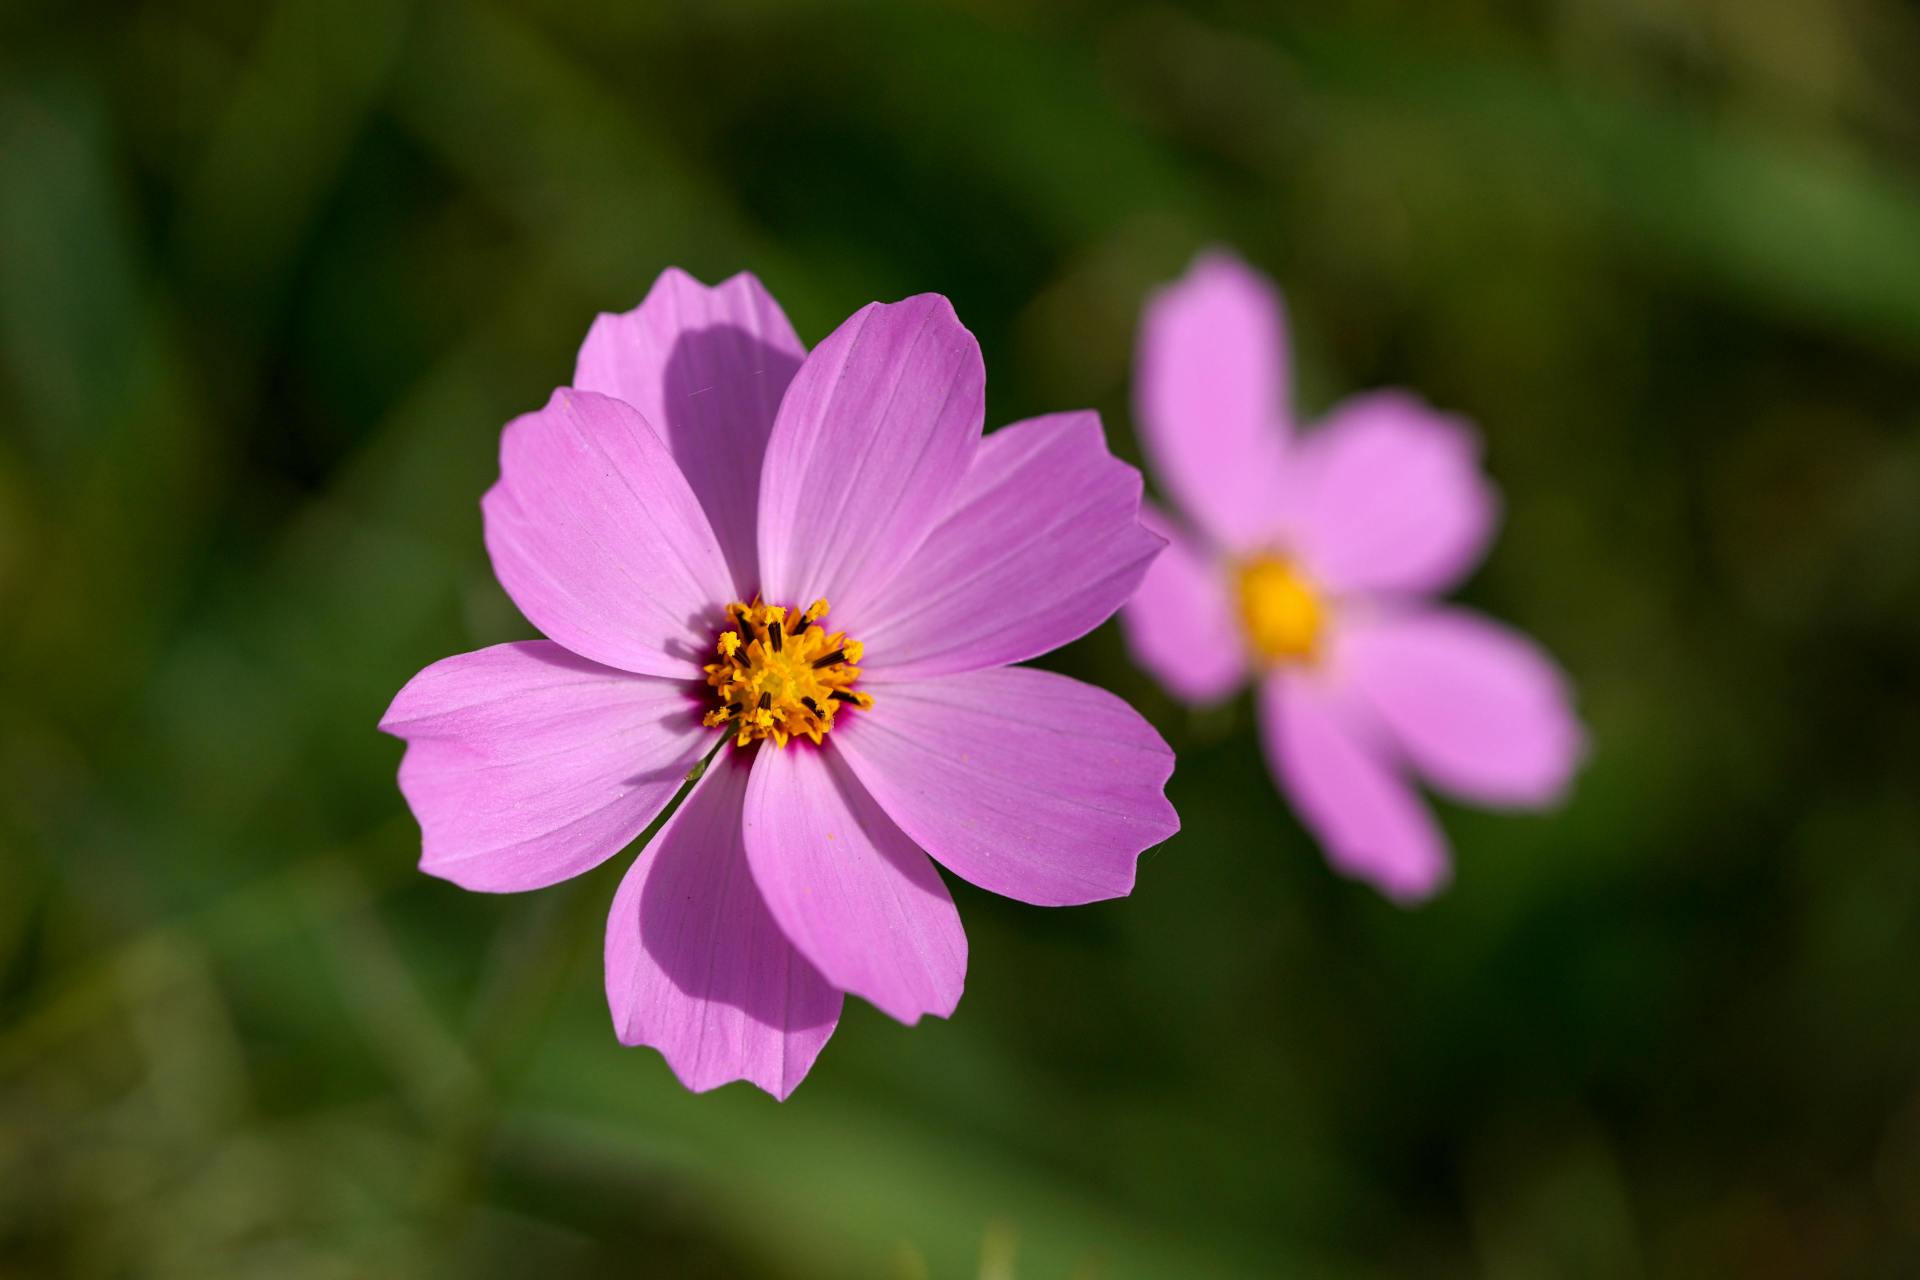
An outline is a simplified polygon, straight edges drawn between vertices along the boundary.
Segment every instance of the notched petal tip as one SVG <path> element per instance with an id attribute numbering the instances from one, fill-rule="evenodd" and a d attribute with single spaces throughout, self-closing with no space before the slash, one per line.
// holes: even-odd
<path id="1" fill-rule="evenodd" d="M 424 851 L 416 863 L 417 870 L 424 874 L 443 881 L 465 892 L 495 895 L 503 895 L 524 892 L 540 886 L 504 882 L 488 874 L 488 868 L 483 865 L 455 858 L 431 855 Z"/>
<path id="2" fill-rule="evenodd" d="M 696 1094 L 706 1094 L 733 1084 L 746 1084 L 783 1104 L 811 1071 L 814 1062 L 810 1060 L 789 1078 L 784 1077 L 762 1078 L 748 1069 L 725 1072 L 707 1072 L 685 1069 L 670 1056 L 656 1047 L 640 1041 L 623 1041 L 627 1046 L 647 1049 L 659 1056 L 679 1084 L 689 1092 Z"/>
<path id="3" fill-rule="evenodd" d="M 948 319 L 961 331 L 971 335 L 959 318 L 951 301 L 946 295 L 931 291 L 926 291 L 904 297 L 891 303 L 880 301 L 868 304 L 862 311 L 877 308 L 922 310 L 939 314 Z"/>
<path id="4" fill-rule="evenodd" d="M 409 681 L 408 685 L 402 687 L 395 695 L 376 723 L 376 731 L 405 741 L 407 736 L 405 729 L 411 718 L 402 708 L 403 701 L 407 699 L 409 689 L 413 682 Z"/>
<path id="5" fill-rule="evenodd" d="M 574 386 L 615 396 L 636 408 L 670 451 L 699 501 L 726 556 L 737 594 L 750 594 L 761 578 L 757 555 L 757 514 L 765 445 L 781 400 L 807 352 L 777 301 L 751 272 L 738 272 L 714 287 L 675 267 L 663 272 L 637 307 L 620 315 L 603 315 L 590 330 L 576 357 Z"/>
<path id="6" fill-rule="evenodd" d="M 742 802 L 749 769 L 733 751 L 720 755 L 626 873 L 608 914 L 604 959 L 606 999 L 620 1041 L 658 1049 L 681 1084 L 698 1093 L 741 1079 L 777 1097 L 787 1096 L 809 1069 L 837 1025 L 843 996 L 798 954 L 770 913 L 744 860 Z"/>
<path id="7" fill-rule="evenodd" d="M 637 676 L 591 663 L 545 640 L 513 643 L 443 659 L 420 672 L 403 689 L 383 726 L 408 743 L 398 769 L 398 786 L 422 829 L 421 871 L 476 892 L 510 892 L 539 888 L 580 873 L 618 852 L 646 826 L 679 788 L 679 780 L 707 743 L 686 688 L 681 682 Z"/>

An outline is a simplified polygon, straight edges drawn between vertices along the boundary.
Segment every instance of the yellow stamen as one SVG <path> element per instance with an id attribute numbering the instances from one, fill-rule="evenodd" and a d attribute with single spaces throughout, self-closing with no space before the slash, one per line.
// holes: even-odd
<path id="1" fill-rule="evenodd" d="M 720 705 L 703 718 L 709 727 L 729 726 L 739 747 L 769 737 L 779 748 L 798 735 L 819 744 L 842 707 L 870 708 L 873 698 L 850 687 L 860 674 L 861 644 L 815 624 L 829 611 L 826 599 L 817 600 L 790 622 L 793 610 L 756 601 L 751 605 L 736 603 L 727 606 L 728 621 L 738 627 L 721 632 L 716 647 L 721 661 L 706 665 L 707 682 L 716 692 Z"/>
<path id="2" fill-rule="evenodd" d="M 1237 583 L 1241 616 L 1251 650 L 1268 663 L 1312 661 L 1316 656 L 1326 620 L 1326 607 L 1318 591 L 1288 560 L 1272 556 L 1261 556 L 1243 563 L 1239 569 Z"/>

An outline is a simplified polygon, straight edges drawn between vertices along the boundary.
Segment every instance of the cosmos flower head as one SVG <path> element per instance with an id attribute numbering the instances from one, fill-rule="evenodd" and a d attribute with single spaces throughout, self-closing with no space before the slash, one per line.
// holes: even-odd
<path id="1" fill-rule="evenodd" d="M 498 646 L 437 661 L 402 688 L 380 726 L 408 743 L 398 781 L 423 831 L 422 869 L 474 891 L 534 890 L 585 872 L 621 851 L 686 791 L 620 882 L 605 934 L 605 986 L 618 1038 L 655 1047 L 691 1090 L 743 1078 L 782 1098 L 804 1077 L 836 1024 L 846 992 L 906 1023 L 954 1011 L 965 979 L 967 938 L 935 863 L 988 890 L 1041 906 L 1085 903 L 1130 893 L 1138 855 L 1178 829 L 1164 790 L 1174 757 L 1154 730 L 1118 697 L 1060 675 L 1014 665 L 1083 635 L 1118 609 L 1164 544 L 1139 521 L 1140 476 L 1108 453 L 1096 414 L 1063 412 L 983 433 L 985 372 L 976 341 L 938 295 L 864 307 L 808 353 L 771 295 L 749 274 L 712 287 L 669 269 L 634 312 L 599 317 L 582 347 L 573 384 L 504 430 L 500 479 L 482 501 L 487 549 L 502 587 L 546 639 Z"/>
<path id="2" fill-rule="evenodd" d="M 1133 656 L 1179 700 L 1202 707 L 1254 683 L 1264 751 L 1275 778 L 1335 867 L 1406 903 L 1427 897 L 1446 884 L 1452 865 L 1444 836 L 1415 788 L 1415 778 L 1471 804 L 1517 808 L 1547 807 L 1561 798 L 1584 752 L 1584 738 L 1561 670 L 1531 639 L 1482 615 L 1436 602 L 1479 564 L 1495 531 L 1499 503 L 1480 466 L 1478 440 L 1471 426 L 1399 391 L 1366 392 L 1337 405 L 1317 427 L 1293 431 L 1283 303 L 1271 283 L 1233 256 L 1212 251 L 1148 302 L 1138 338 L 1134 409 L 1151 470 L 1174 510 L 1145 517 L 1170 543 L 1122 614 Z"/>

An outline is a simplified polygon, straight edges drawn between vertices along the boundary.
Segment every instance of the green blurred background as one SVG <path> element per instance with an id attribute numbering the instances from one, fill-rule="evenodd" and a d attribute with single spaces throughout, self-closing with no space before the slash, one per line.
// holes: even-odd
<path id="1" fill-rule="evenodd" d="M 675 1277 L 1888 1276 L 1920 1274 L 1920 93 L 1920 12 L 1894 0 L 1525 0 L 1303 7 L 1052 4 L 496 4 L 203 0 L 121 5 L 11 0 L 0 35 L 0 1276 L 648 1275 Z M 531 897 L 472 896 L 416 872 L 417 832 L 392 782 L 401 747 L 372 726 L 402 681 L 438 656 L 529 634 L 488 573 L 478 519 L 502 424 L 563 382 L 594 312 L 634 306 L 661 267 L 760 273 L 811 343 L 866 300 L 945 291 L 986 350 L 991 422 L 1093 404 L 1131 458 L 1127 362 L 1140 298 L 1211 241 L 1232 242 L 1289 290 L 1306 413 L 1364 385 L 1407 384 L 1480 421 L 1509 508 L 1502 542 L 1466 596 L 1541 636 L 1575 673 L 1597 750 L 1569 808 L 1540 818 L 1444 811 L 1459 852 L 1456 887 L 1414 913 L 1331 875 L 1266 781 L 1245 706 L 1189 717 L 1130 669 L 1110 626 L 1053 659 L 1134 699 L 1175 742 L 1183 835 L 1147 857 L 1131 900 L 1048 913 L 954 885 L 973 942 L 969 989 L 955 1019 L 904 1030 L 855 1001 L 809 1081 L 783 1106 L 744 1086 L 688 1096 L 652 1052 L 617 1047 L 602 1002 L 603 914 L 625 860 Z"/>

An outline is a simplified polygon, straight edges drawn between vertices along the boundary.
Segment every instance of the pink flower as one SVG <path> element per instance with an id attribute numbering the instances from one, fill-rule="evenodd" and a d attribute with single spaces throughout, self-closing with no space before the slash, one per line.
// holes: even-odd
<path id="1" fill-rule="evenodd" d="M 1150 511 L 1147 518 L 1171 542 L 1123 612 L 1131 652 L 1176 697 L 1195 706 L 1222 700 L 1253 679 L 1268 765 L 1335 867 L 1405 902 L 1437 892 L 1451 873 L 1445 839 L 1407 777 L 1410 773 L 1461 799 L 1494 807 L 1544 807 L 1563 795 L 1584 749 L 1563 673 L 1530 639 L 1477 613 L 1432 602 L 1479 563 L 1495 529 L 1498 500 L 1479 467 L 1477 439 L 1470 426 L 1397 391 L 1365 393 L 1343 402 L 1309 433 L 1291 435 L 1283 307 L 1271 283 L 1230 255 L 1210 253 L 1148 302 L 1140 332 L 1135 399 L 1143 444 L 1163 489 L 1188 520 L 1184 528 Z"/>
<path id="2" fill-rule="evenodd" d="M 669 269 L 633 313 L 600 316 L 581 349 L 574 384 L 504 430 L 500 479 L 482 501 L 487 546 L 502 587 L 547 638 L 451 657 L 422 670 L 397 696 L 380 727 L 408 742 L 398 781 L 423 830 L 422 869 L 474 891 L 534 890 L 584 872 L 619 852 L 659 815 L 703 759 L 719 751 L 627 873 L 614 899 L 605 945 L 606 991 L 619 1039 L 658 1048 L 686 1087 L 700 1091 L 740 1078 L 784 1098 L 808 1072 L 850 991 L 904 1023 L 953 1011 L 963 989 L 967 939 L 933 859 L 978 886 L 1037 905 L 1079 904 L 1129 893 L 1139 853 L 1178 829 L 1163 791 L 1174 757 L 1148 723 L 1115 696 L 1056 674 L 1008 665 L 1046 652 L 1096 627 L 1132 592 L 1162 543 L 1139 523 L 1140 476 L 1109 455 L 1092 412 L 1033 418 L 982 437 L 984 370 L 977 344 L 939 295 L 862 308 L 809 355 L 770 294 L 744 273 L 713 289 Z"/>

